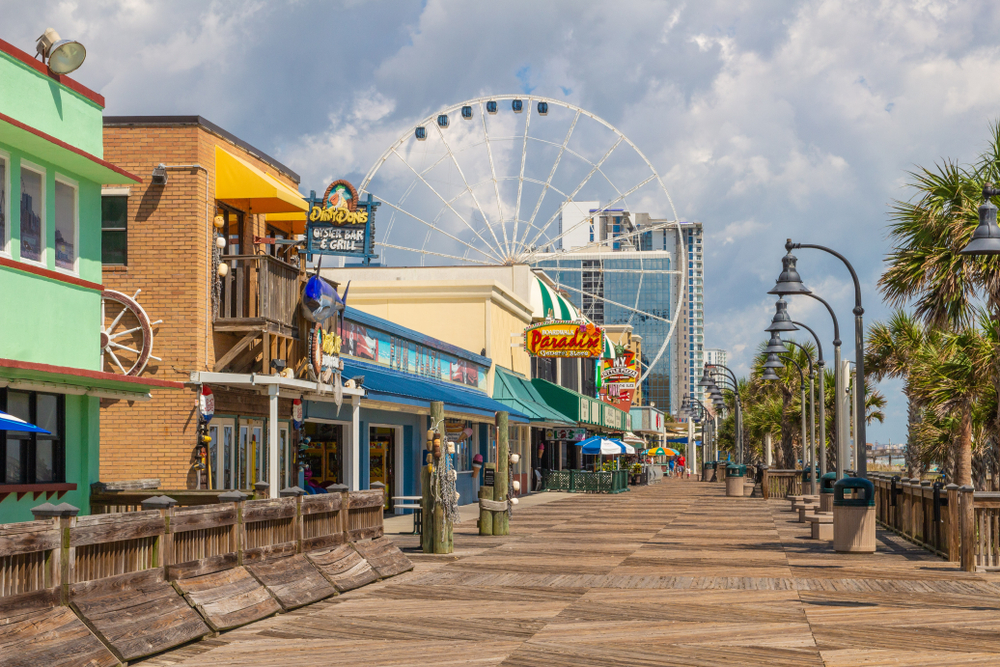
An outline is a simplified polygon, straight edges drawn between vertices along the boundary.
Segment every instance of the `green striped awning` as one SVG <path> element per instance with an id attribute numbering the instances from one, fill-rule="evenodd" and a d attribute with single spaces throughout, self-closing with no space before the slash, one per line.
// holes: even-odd
<path id="1" fill-rule="evenodd" d="M 539 278 L 536 278 L 531 288 L 530 302 L 532 307 L 532 315 L 534 320 L 545 320 L 551 311 L 553 319 L 573 321 L 581 319 L 581 315 L 569 300 L 559 294 L 551 287 Z"/>

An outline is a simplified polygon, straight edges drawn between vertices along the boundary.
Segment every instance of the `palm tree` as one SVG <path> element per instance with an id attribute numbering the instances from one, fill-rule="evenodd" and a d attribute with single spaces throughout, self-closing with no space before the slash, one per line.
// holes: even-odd
<path id="1" fill-rule="evenodd" d="M 917 477 L 921 465 L 915 430 L 922 415 L 922 407 L 915 397 L 912 385 L 914 379 L 911 374 L 913 360 L 930 337 L 937 335 L 935 331 L 927 327 L 915 316 L 897 308 L 886 323 L 879 322 L 870 327 L 867 339 L 865 361 L 866 375 L 877 383 L 887 378 L 902 378 L 904 382 L 903 393 L 908 403 L 908 421 L 906 462 L 909 477 Z"/>

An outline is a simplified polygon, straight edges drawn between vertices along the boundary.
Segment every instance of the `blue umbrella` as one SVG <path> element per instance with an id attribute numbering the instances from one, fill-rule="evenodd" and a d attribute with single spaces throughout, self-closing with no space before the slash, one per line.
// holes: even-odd
<path id="1" fill-rule="evenodd" d="M 598 436 L 594 436 L 578 443 L 582 446 L 582 453 L 590 455 L 617 455 L 636 452 L 634 448 L 619 441 Z"/>
<path id="2" fill-rule="evenodd" d="M 0 411 L 0 430 L 5 430 L 27 432 L 35 432 L 49 434 L 50 432 L 7 413 Z"/>

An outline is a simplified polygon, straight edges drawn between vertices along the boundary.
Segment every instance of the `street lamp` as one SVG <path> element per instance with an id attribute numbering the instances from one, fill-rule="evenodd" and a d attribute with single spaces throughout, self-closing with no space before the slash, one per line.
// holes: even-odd
<path id="1" fill-rule="evenodd" d="M 807 330 L 815 339 L 817 347 L 817 360 L 816 365 L 819 378 L 819 422 L 820 426 L 819 457 L 820 468 L 819 473 L 821 477 L 826 474 L 826 435 L 825 412 L 825 377 L 824 373 L 825 363 L 823 355 L 821 341 L 813 329 L 803 323 L 795 321 L 793 323 Z M 814 431 L 812 435 L 814 450 L 816 445 Z M 810 392 L 814 407 L 815 399 L 812 395 L 812 386 Z"/>
<path id="2" fill-rule="evenodd" d="M 801 415 L 801 438 L 800 440 L 803 444 L 803 464 L 806 464 L 805 450 L 806 434 L 805 387 L 805 379 L 802 367 L 790 356 L 785 358 L 793 364 L 799 372 L 800 376 L 800 405 L 802 406 Z M 815 467 L 810 465 L 811 471 L 810 475 L 811 481 L 811 494 L 816 496 L 816 490 Z"/>
<path id="3" fill-rule="evenodd" d="M 814 496 L 817 492 L 816 485 L 816 450 L 815 407 L 814 378 L 815 374 L 812 360 L 808 351 L 805 347 L 794 341 L 788 341 L 786 342 L 797 347 L 802 350 L 806 357 L 809 367 L 808 374 L 810 379 L 809 386 L 810 413 L 809 417 L 810 427 L 810 443 L 808 460 L 805 454 L 805 444 L 803 441 L 803 455 L 804 463 L 808 461 L 810 473 L 811 488 L 811 492 Z M 803 402 L 802 407 L 804 417 L 806 407 Z"/>
<path id="4" fill-rule="evenodd" d="M 738 450 L 738 463 L 743 464 L 743 448 L 742 418 L 743 410 L 740 399 L 738 388 L 738 380 L 732 370 L 726 366 L 721 364 L 705 364 L 702 381 L 711 383 L 710 393 L 714 399 L 716 391 L 721 399 L 723 397 L 719 391 L 707 368 L 720 368 L 726 373 L 722 376 L 727 380 L 731 380 L 731 389 L 734 395 L 736 438 Z"/>
<path id="5" fill-rule="evenodd" d="M 776 311 L 769 326 L 764 329 L 767 332 L 797 331 L 798 329 L 792 322 L 791 317 L 787 311 L 787 303 L 784 298 L 779 298 L 775 303 Z"/>
<path id="6" fill-rule="evenodd" d="M 855 336 L 857 377 L 860 389 L 857 393 L 855 435 L 862 447 L 866 445 L 864 347 L 864 339 L 863 310 L 860 283 L 856 273 L 850 262 L 841 254 L 827 247 L 814 244 L 793 243 L 791 239 L 787 239 L 785 246 L 787 255 L 782 258 L 783 269 L 775 285 L 768 293 L 780 296 L 811 293 L 802 283 L 796 267 L 797 258 L 790 253 L 794 249 L 802 248 L 822 250 L 840 259 L 849 270 L 855 287 L 855 306 L 853 310 L 855 317 Z M 867 477 L 867 458 L 862 456 L 856 474 L 860 477 Z M 838 469 L 841 465 L 839 461 L 842 457 L 838 455 Z"/>
<path id="7" fill-rule="evenodd" d="M 993 188 L 992 184 L 986 183 L 983 188 L 983 203 L 978 207 L 979 223 L 968 245 L 960 251 L 960 254 L 972 256 L 981 256 L 1000 255 L 1000 228 L 997 223 L 997 207 L 993 205 L 989 198 L 1000 194 L 1000 189 Z"/>
<path id="8" fill-rule="evenodd" d="M 844 416 L 841 404 L 846 393 L 846 384 L 844 380 L 841 359 L 841 342 L 839 328 L 839 322 L 834 311 L 829 303 L 814 293 L 805 295 L 819 302 L 826 308 L 832 319 L 834 330 L 833 344 L 834 348 L 834 367 L 835 389 L 834 417 L 836 426 L 837 440 L 837 479 L 843 478 L 845 467 L 841 453 L 847 450 L 841 448 L 840 443 L 846 442 L 847 434 L 849 427 Z M 821 403 L 821 410 L 825 410 L 825 398 Z M 825 448 L 825 438 L 822 438 L 821 447 Z M 825 419 L 821 419 L 822 426 L 825 430 Z M 822 459 L 825 465 L 825 453 Z M 825 383 L 821 386 L 825 390 Z"/>

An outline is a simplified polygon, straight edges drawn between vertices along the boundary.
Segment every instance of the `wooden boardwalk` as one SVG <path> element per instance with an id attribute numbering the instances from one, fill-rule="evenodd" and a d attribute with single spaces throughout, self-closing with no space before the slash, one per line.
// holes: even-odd
<path id="1" fill-rule="evenodd" d="M 478 537 L 474 523 L 457 525 L 453 556 L 425 556 L 406 550 L 417 565 L 413 572 L 145 660 L 144 667 L 209 665 L 213 667 L 466 665 L 526 667 L 705 665 L 840 665 L 1000 665 L 1000 577 L 970 574 L 881 530 L 876 555 L 836 555 L 829 544 L 805 539 L 808 524 L 794 523 L 787 502 L 724 498 L 724 485 L 669 480 L 616 496 L 575 495 L 517 512 L 508 538 Z M 391 536 L 404 549 L 418 546 L 414 536 Z"/>

